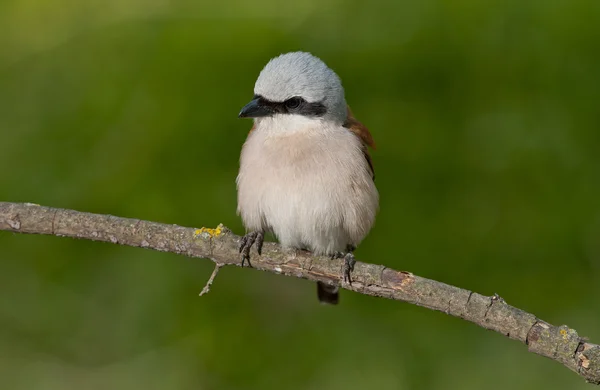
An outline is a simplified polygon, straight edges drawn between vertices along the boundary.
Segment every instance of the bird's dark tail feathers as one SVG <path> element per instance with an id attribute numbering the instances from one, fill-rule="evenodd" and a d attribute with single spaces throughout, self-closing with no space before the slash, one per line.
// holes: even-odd
<path id="1" fill-rule="evenodd" d="M 332 304 L 338 304 L 339 300 L 339 287 L 326 284 L 327 283 L 317 282 L 317 288 L 318 298 L 321 303 Z"/>

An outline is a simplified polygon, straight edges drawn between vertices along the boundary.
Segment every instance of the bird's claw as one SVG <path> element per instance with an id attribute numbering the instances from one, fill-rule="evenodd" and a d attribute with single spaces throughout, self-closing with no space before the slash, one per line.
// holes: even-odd
<path id="1" fill-rule="evenodd" d="M 353 270 L 354 272 L 354 267 L 356 262 L 355 258 L 352 252 L 348 252 L 344 257 L 343 277 L 345 282 L 352 284 L 351 273 Z"/>
<path id="2" fill-rule="evenodd" d="M 343 258 L 345 257 L 345 253 L 337 251 L 333 253 L 330 257 L 332 260 L 337 259 Z"/>
<path id="3" fill-rule="evenodd" d="M 352 279 L 350 275 L 354 269 L 354 264 L 356 264 L 356 260 L 352 251 L 354 251 L 354 247 L 348 246 L 346 253 L 342 252 L 334 252 L 331 256 L 331 260 L 336 259 L 344 259 L 344 267 L 343 271 L 344 277 L 344 282 L 352 284 Z"/>
<path id="4" fill-rule="evenodd" d="M 264 232 L 251 232 L 243 236 L 240 241 L 239 252 L 241 255 L 242 260 L 241 264 L 242 268 L 247 261 L 249 267 L 252 267 L 250 260 L 250 250 L 252 245 L 256 244 L 256 248 L 259 255 L 261 255 L 264 238 Z"/>
<path id="5" fill-rule="evenodd" d="M 354 266 L 356 262 L 353 252 L 355 248 L 349 245 L 347 248 L 347 252 L 342 252 L 336 251 L 331 255 L 331 259 L 337 259 L 344 258 L 343 275 L 343 281 L 352 284 L 351 276 L 351 272 L 354 270 Z"/>

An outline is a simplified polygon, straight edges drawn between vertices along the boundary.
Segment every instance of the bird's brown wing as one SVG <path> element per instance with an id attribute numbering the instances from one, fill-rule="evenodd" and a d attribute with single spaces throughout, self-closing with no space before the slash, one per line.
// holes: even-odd
<path id="1" fill-rule="evenodd" d="M 361 140 L 363 148 L 363 152 L 366 160 L 371 170 L 373 181 L 375 178 L 375 173 L 373 164 L 368 149 L 368 147 L 375 149 L 376 147 L 374 140 L 370 132 L 367 127 L 356 119 L 353 115 L 349 106 L 348 107 L 347 111 L 348 111 L 346 120 L 343 125 L 346 128 L 354 134 Z"/>

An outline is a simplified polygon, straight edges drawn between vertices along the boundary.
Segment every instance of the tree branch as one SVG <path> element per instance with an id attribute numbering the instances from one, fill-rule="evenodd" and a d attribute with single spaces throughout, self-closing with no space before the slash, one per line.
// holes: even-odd
<path id="1" fill-rule="evenodd" d="M 253 254 L 252 265 L 257 269 L 332 284 L 341 284 L 343 288 L 363 294 L 403 301 L 443 312 L 505 335 L 526 344 L 531 352 L 556 360 L 583 377 L 590 383 L 600 384 L 600 346 L 588 342 L 566 325 L 556 327 L 524 311 L 509 305 L 497 295 L 490 297 L 380 265 L 357 262 L 354 269 L 352 285 L 342 282 L 343 260 L 326 257 L 315 257 L 304 251 L 288 251 L 273 243 L 265 243 L 261 256 Z M 44 207 L 38 205 L 0 202 L 0 229 L 17 233 L 44 234 L 92 240 L 175 253 L 191 257 L 211 259 L 217 265 L 202 293 L 206 293 L 221 266 L 241 264 L 238 248 L 240 238 L 221 225 L 215 229 L 197 229 L 133 219 Z"/>

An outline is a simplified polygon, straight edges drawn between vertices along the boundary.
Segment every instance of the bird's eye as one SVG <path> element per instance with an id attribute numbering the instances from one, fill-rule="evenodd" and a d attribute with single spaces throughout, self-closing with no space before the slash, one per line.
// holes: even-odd
<path id="1" fill-rule="evenodd" d="M 289 109 L 294 109 L 298 108 L 301 104 L 302 102 L 302 98 L 298 97 L 293 97 L 285 101 L 285 106 Z"/>

